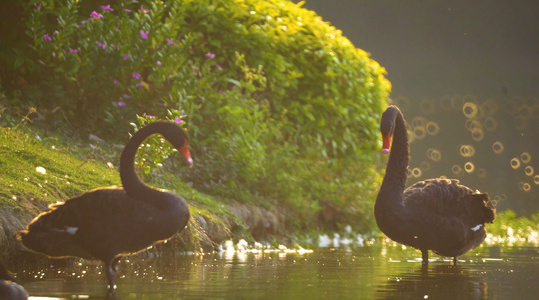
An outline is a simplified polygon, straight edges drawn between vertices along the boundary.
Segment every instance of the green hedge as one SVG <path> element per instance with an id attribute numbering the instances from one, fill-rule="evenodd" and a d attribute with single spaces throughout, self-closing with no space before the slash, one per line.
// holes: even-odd
<path id="1" fill-rule="evenodd" d="M 323 206 L 348 211 L 343 215 L 370 215 L 369 207 L 378 177 L 375 161 L 378 144 L 378 120 L 390 90 L 390 84 L 384 77 L 385 71 L 363 51 L 354 47 L 341 33 L 312 12 L 288 1 L 228 0 L 115 1 L 109 6 L 83 1 L 84 8 L 77 0 L 57 1 L 47 0 L 29 4 L 26 8 L 26 33 L 31 39 L 30 50 L 22 51 L 14 65 L 16 71 L 36 79 L 25 88 L 24 97 L 39 107 L 61 108 L 73 125 L 104 136 L 123 136 L 137 115 L 154 115 L 160 118 L 184 112 L 196 166 L 182 175 L 184 180 L 191 182 L 199 189 L 241 200 L 259 199 L 281 201 L 297 209 L 298 213 L 312 215 Z"/>

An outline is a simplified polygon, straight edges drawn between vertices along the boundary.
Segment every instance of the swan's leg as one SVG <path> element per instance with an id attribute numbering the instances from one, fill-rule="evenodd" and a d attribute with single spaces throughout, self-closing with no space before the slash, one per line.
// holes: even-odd
<path id="1" fill-rule="evenodd" d="M 121 258 L 122 257 L 116 257 L 112 262 L 112 267 L 115 272 L 118 272 L 119 271 L 119 267 L 118 265 Z"/>
<path id="2" fill-rule="evenodd" d="M 116 287 L 115 282 L 117 263 L 116 259 L 111 260 L 113 261 L 106 261 L 105 263 L 105 267 L 108 280 L 108 288 L 107 297 L 110 297 L 114 295 Z M 114 263 L 116 260 L 116 264 Z"/>
<path id="3" fill-rule="evenodd" d="M 428 250 L 421 250 L 422 254 L 422 264 L 426 265 L 427 263 L 428 265 Z"/>
<path id="4" fill-rule="evenodd" d="M 457 256 L 453 257 L 453 265 L 456 266 L 458 262 Z"/>

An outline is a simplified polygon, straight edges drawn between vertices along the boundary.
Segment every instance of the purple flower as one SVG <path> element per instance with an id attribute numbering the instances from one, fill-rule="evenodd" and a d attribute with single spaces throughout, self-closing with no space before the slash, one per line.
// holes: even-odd
<path id="1" fill-rule="evenodd" d="M 168 39 L 168 44 L 170 45 L 174 44 L 174 41 L 172 39 Z"/>
<path id="2" fill-rule="evenodd" d="M 124 60 L 128 60 L 129 59 L 129 55 L 125 54 L 122 54 Z"/>
<path id="3" fill-rule="evenodd" d="M 87 22 L 87 20 L 84 20 L 79 23 L 81 24 L 86 24 Z"/>
<path id="4" fill-rule="evenodd" d="M 219 65 L 217 65 L 217 69 L 222 70 L 222 67 Z"/>
<path id="5" fill-rule="evenodd" d="M 144 12 L 144 13 L 148 13 L 150 11 L 148 10 L 143 8 L 145 7 L 141 6 L 140 10 Z"/>
<path id="6" fill-rule="evenodd" d="M 132 97 L 128 94 L 126 93 L 122 96 L 127 99 L 131 98 Z"/>
<path id="7" fill-rule="evenodd" d="M 211 59 L 212 59 L 216 56 L 213 54 L 208 52 L 208 53 L 205 54 L 205 57 L 207 57 Z"/>
<path id="8" fill-rule="evenodd" d="M 199 70 L 199 68 L 195 66 L 191 66 L 192 69 Z"/>
<path id="9" fill-rule="evenodd" d="M 97 42 L 95 43 L 99 46 L 97 47 L 101 47 L 102 49 L 106 49 L 106 45 L 103 43 Z"/>
<path id="10" fill-rule="evenodd" d="M 123 10 L 128 13 L 132 12 L 130 11 L 132 10 L 124 8 Z"/>
<path id="11" fill-rule="evenodd" d="M 133 73 L 132 76 L 132 77 L 136 79 L 140 79 L 141 78 L 141 74 L 137 73 Z"/>
<path id="12" fill-rule="evenodd" d="M 159 61 L 157 61 L 157 65 L 160 66 L 163 64 Z"/>
<path id="13" fill-rule="evenodd" d="M 92 11 L 90 15 L 91 18 L 101 18 L 104 16 L 100 14 L 95 11 Z"/>
<path id="14" fill-rule="evenodd" d="M 174 121 L 175 123 L 179 124 L 184 123 L 184 121 L 177 117 Z"/>
<path id="15" fill-rule="evenodd" d="M 117 104 L 119 107 L 127 106 L 126 105 L 124 102 L 120 101 L 118 101 Z"/>
<path id="16" fill-rule="evenodd" d="M 35 9 L 40 10 L 41 10 L 42 6 L 36 3 L 33 4 L 35 5 L 33 5 Z"/>
<path id="17" fill-rule="evenodd" d="M 43 37 L 43 39 L 50 41 L 52 41 L 52 39 L 48 34 L 44 34 Z"/>
<path id="18" fill-rule="evenodd" d="M 113 81 L 114 85 L 117 85 L 119 83 L 118 80 L 114 79 Z"/>
<path id="19" fill-rule="evenodd" d="M 69 48 L 70 53 L 76 53 L 79 51 L 76 49 Z"/>
<path id="20" fill-rule="evenodd" d="M 144 82 L 140 82 L 135 85 L 142 87 L 149 88 L 149 84 Z"/>
<path id="21" fill-rule="evenodd" d="M 147 116 L 146 114 L 147 117 L 151 119 L 155 118 L 155 116 L 153 115 L 148 114 Z"/>
<path id="22" fill-rule="evenodd" d="M 148 35 L 149 31 L 140 31 L 141 38 L 143 39 L 147 39 L 148 37 Z"/>
<path id="23" fill-rule="evenodd" d="M 114 11 L 114 9 L 112 9 L 110 5 L 104 5 L 106 6 L 101 6 L 102 11 L 103 10 L 110 11 Z"/>

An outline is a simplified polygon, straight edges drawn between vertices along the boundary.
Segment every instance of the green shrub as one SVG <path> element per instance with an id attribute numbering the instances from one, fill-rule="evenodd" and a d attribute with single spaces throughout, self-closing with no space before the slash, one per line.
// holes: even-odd
<path id="1" fill-rule="evenodd" d="M 63 1 L 38 1 L 30 8 L 26 24 L 36 58 L 26 57 L 26 66 L 40 76 L 40 87 L 31 100 L 44 106 L 63 108 L 70 120 L 80 127 L 102 135 L 124 135 L 129 123 L 145 114 L 163 118 L 169 113 L 184 112 L 196 166 L 181 175 L 203 191 L 222 194 L 239 200 L 258 199 L 282 201 L 310 217 L 326 202 L 342 210 L 361 211 L 366 215 L 378 175 L 372 155 L 378 147 L 378 121 L 391 86 L 384 76 L 385 71 L 363 51 L 354 47 L 338 30 L 323 21 L 316 14 L 288 1 L 226 0 L 116 1 L 111 6 L 87 5 L 82 11 L 77 0 Z"/>

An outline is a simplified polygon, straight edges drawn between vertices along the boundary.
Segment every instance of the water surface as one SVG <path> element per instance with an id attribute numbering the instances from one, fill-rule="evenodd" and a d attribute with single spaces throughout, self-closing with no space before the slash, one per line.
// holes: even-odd
<path id="1" fill-rule="evenodd" d="M 130 258 L 122 261 L 117 279 L 117 299 L 528 299 L 537 298 L 539 294 L 539 247 L 529 247 L 489 246 L 481 247 L 461 257 L 457 266 L 452 266 L 451 261 L 432 255 L 428 268 L 422 267 L 419 250 L 375 244 L 370 246 L 347 249 L 322 248 L 309 253 L 270 253 L 226 252 L 203 255 L 179 255 L 152 259 Z M 27 267 L 16 274 L 33 297 L 53 297 L 69 299 L 102 299 L 106 291 L 106 281 L 100 264 L 84 261 L 76 261 L 66 266 L 59 266 L 58 262 L 51 260 L 51 265 Z"/>

